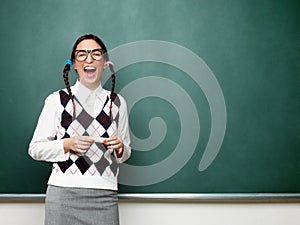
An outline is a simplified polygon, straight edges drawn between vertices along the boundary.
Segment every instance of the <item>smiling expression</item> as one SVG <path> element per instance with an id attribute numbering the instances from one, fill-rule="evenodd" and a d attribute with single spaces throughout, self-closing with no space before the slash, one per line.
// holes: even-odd
<path id="1" fill-rule="evenodd" d="M 92 54 L 88 54 L 88 56 L 85 61 L 80 62 L 75 59 L 73 62 L 74 68 L 77 72 L 79 76 L 79 80 L 81 84 L 92 90 L 96 89 L 100 84 L 100 81 L 102 73 L 106 66 L 105 65 L 105 61 L 103 57 L 99 60 L 94 60 L 91 55 Z M 77 50 L 88 50 L 101 49 L 100 45 L 95 41 L 91 39 L 87 39 L 82 41 L 77 45 L 76 51 Z"/>

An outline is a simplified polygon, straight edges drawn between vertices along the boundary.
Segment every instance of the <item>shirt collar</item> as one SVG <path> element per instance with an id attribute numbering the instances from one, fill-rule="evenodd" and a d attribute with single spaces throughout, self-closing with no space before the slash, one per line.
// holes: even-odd
<path id="1" fill-rule="evenodd" d="M 74 86 L 74 94 L 76 97 L 81 102 L 86 102 L 89 97 L 94 94 L 96 95 L 96 97 L 100 98 L 101 101 L 105 102 L 107 97 L 107 93 L 104 90 L 101 84 L 101 82 L 98 88 L 94 90 L 91 90 L 80 83 L 79 80 L 77 80 Z"/>

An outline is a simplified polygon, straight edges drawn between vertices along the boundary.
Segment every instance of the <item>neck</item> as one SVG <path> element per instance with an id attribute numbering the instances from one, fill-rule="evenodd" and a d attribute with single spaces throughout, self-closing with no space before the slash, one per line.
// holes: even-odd
<path id="1" fill-rule="evenodd" d="M 94 90 L 96 90 L 100 85 L 100 81 L 99 83 L 95 83 L 89 84 L 82 82 L 79 80 L 80 83 L 87 88 L 93 91 Z"/>

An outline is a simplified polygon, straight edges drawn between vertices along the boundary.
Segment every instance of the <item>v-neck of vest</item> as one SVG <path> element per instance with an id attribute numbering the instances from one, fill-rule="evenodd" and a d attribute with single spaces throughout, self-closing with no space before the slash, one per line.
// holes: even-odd
<path id="1" fill-rule="evenodd" d="M 94 117 L 89 114 L 91 113 L 89 113 L 85 110 L 83 106 L 75 95 L 74 94 L 74 99 L 81 107 L 83 111 L 84 109 L 85 113 L 87 113 L 90 117 Z M 100 112 L 102 112 L 104 108 L 108 102 L 109 101 L 109 97 L 107 96 L 106 100 Z"/>

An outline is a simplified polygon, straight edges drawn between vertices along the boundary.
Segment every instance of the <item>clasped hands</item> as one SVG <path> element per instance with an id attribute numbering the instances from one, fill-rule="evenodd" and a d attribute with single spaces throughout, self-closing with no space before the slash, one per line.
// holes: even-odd
<path id="1" fill-rule="evenodd" d="M 95 141 L 95 139 L 91 137 L 87 136 L 73 136 L 75 137 L 66 138 L 63 143 L 65 152 L 72 151 L 79 154 L 85 154 L 90 147 Z M 123 155 L 124 147 L 123 143 L 119 137 L 117 136 L 112 136 L 112 137 L 104 139 L 103 143 L 109 151 L 110 150 L 115 150 L 117 157 L 119 158 Z"/>

